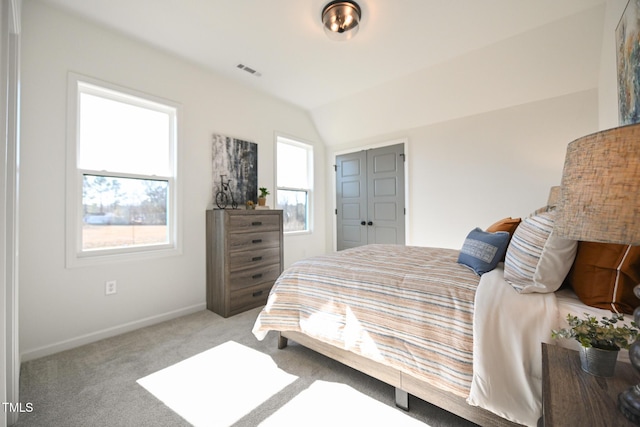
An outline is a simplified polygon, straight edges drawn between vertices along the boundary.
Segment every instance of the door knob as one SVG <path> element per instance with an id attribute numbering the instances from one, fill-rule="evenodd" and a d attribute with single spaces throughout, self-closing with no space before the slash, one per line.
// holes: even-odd
<path id="1" fill-rule="evenodd" d="M 360 225 L 361 224 L 363 226 L 367 225 L 366 224 L 366 222 L 365 221 L 361 221 Z"/>
<path id="2" fill-rule="evenodd" d="M 368 226 L 372 226 L 373 224 L 372 220 L 371 222 L 370 220 L 367 224 Z"/>

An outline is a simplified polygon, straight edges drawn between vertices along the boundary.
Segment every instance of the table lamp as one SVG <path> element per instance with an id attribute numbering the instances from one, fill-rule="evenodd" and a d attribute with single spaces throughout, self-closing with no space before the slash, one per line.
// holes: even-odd
<path id="1" fill-rule="evenodd" d="M 563 172 L 560 198 L 555 226 L 555 231 L 558 236 L 573 240 L 623 244 L 633 246 L 640 245 L 640 123 L 602 131 L 577 139 L 568 145 Z M 636 423 L 640 422 L 640 383 L 621 393 L 618 398 L 618 406 L 627 418 Z M 629 357 L 635 370 L 640 373 L 640 340 L 636 340 L 629 349 Z M 634 310 L 634 321 L 640 325 L 640 306 Z M 634 287 L 635 296 L 640 298 L 640 283 Z M 626 254 L 620 265 L 624 263 Z"/>
<path id="2" fill-rule="evenodd" d="M 549 209 L 556 209 L 558 204 L 560 200 L 561 192 L 561 186 L 551 186 L 547 204 L 547 205 Z"/>

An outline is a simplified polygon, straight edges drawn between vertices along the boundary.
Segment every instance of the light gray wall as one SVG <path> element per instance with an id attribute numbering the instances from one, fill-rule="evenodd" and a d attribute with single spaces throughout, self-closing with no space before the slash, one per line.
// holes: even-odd
<path id="1" fill-rule="evenodd" d="M 599 108 L 601 69 L 603 63 L 611 69 L 610 51 L 603 55 L 603 46 L 611 40 L 610 28 L 603 24 L 611 6 L 603 4 L 419 72 L 314 110 L 312 114 L 327 145 L 327 163 L 334 164 L 336 153 L 379 145 L 387 141 L 407 139 L 408 174 L 407 215 L 408 244 L 459 248 L 468 232 L 476 226 L 485 227 L 505 216 L 526 216 L 546 203 L 550 187 L 560 183 L 566 147 L 572 140 L 598 130 L 603 111 L 609 112 L 612 107 Z M 335 190 L 332 182 L 327 189 L 327 199 L 335 206 Z M 327 236 L 327 247 L 335 247 L 335 236 Z M 335 221 L 329 228 L 335 230 Z"/>
<path id="2" fill-rule="evenodd" d="M 459 249 L 469 231 L 476 227 L 486 228 L 494 222 L 505 217 L 524 217 L 546 204 L 550 187 L 560 183 L 567 143 L 577 138 L 597 130 L 598 115 L 597 90 L 593 89 L 576 93 L 426 126 L 414 128 L 358 141 L 329 149 L 327 162 L 335 162 L 335 153 L 358 149 L 385 141 L 407 138 L 408 196 L 407 216 L 408 244 Z M 328 186 L 327 200 L 335 200 L 335 190 Z M 329 238 L 327 245 L 334 248 L 334 238 Z"/>
<path id="3" fill-rule="evenodd" d="M 621 18 L 628 0 L 607 0 L 604 26 L 599 79 L 599 130 L 603 130 L 618 126 L 619 124 L 618 110 L 616 49 L 615 30 Z"/>
<path id="4" fill-rule="evenodd" d="M 312 110 L 312 116 L 327 146 L 339 146 L 363 139 L 441 123 L 483 113 L 507 109 L 534 102 L 597 88 L 602 44 L 605 4 L 525 32 L 434 66 Z M 415 54 L 428 55 L 428 50 Z"/>
<path id="5" fill-rule="evenodd" d="M 213 74 L 196 66 L 36 1 L 30 0 L 23 4 L 21 153 L 20 248 L 20 342 L 23 361 L 204 307 L 205 297 L 205 210 L 212 208 L 211 134 L 220 133 L 257 142 L 259 155 L 259 185 L 274 189 L 274 139 L 278 132 L 312 143 L 316 149 L 316 189 L 319 195 L 314 234 L 285 239 L 285 262 L 289 264 L 300 256 L 302 247 L 307 256 L 325 252 L 324 205 L 324 148 L 308 114 L 302 110 Z M 181 174 L 182 187 L 183 255 L 147 261 L 117 263 L 93 267 L 65 268 L 65 173 L 67 73 L 71 71 L 175 101 L 183 105 Z M 117 279 L 119 293 L 108 297 L 104 295 L 104 281 Z"/>

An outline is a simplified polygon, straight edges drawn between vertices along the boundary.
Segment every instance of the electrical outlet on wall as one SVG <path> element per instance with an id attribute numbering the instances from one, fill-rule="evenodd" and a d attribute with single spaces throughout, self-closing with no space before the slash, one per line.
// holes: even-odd
<path id="1" fill-rule="evenodd" d="M 105 281 L 105 295 L 111 295 L 116 294 L 117 290 L 117 284 L 115 280 Z"/>

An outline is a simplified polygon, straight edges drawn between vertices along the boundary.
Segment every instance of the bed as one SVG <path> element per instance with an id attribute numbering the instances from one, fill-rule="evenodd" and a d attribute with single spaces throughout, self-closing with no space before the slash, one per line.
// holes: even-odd
<path id="1" fill-rule="evenodd" d="M 275 283 L 266 305 L 256 320 L 252 333 L 262 340 L 270 330 L 279 332 L 278 347 L 285 348 L 289 339 L 396 387 L 396 405 L 408 410 L 408 394 L 413 395 L 478 424 L 495 426 L 536 425 L 541 413 L 541 342 L 554 344 L 549 331 L 560 326 L 566 313 L 579 310 L 605 316 L 610 312 L 583 304 L 570 289 L 558 291 L 575 258 L 577 242 L 564 242 L 550 262 L 559 275 L 550 289 L 541 289 L 535 279 L 529 287 L 518 281 L 518 274 L 530 274 L 512 270 L 526 267 L 509 258 L 509 252 L 515 249 L 521 224 L 515 233 L 510 233 L 496 265 L 481 274 L 460 261 L 462 250 L 391 245 L 368 245 L 299 261 L 286 270 Z M 552 222 L 541 247 L 552 245 Z M 550 274 L 540 271 L 540 258 L 531 276 Z"/>

